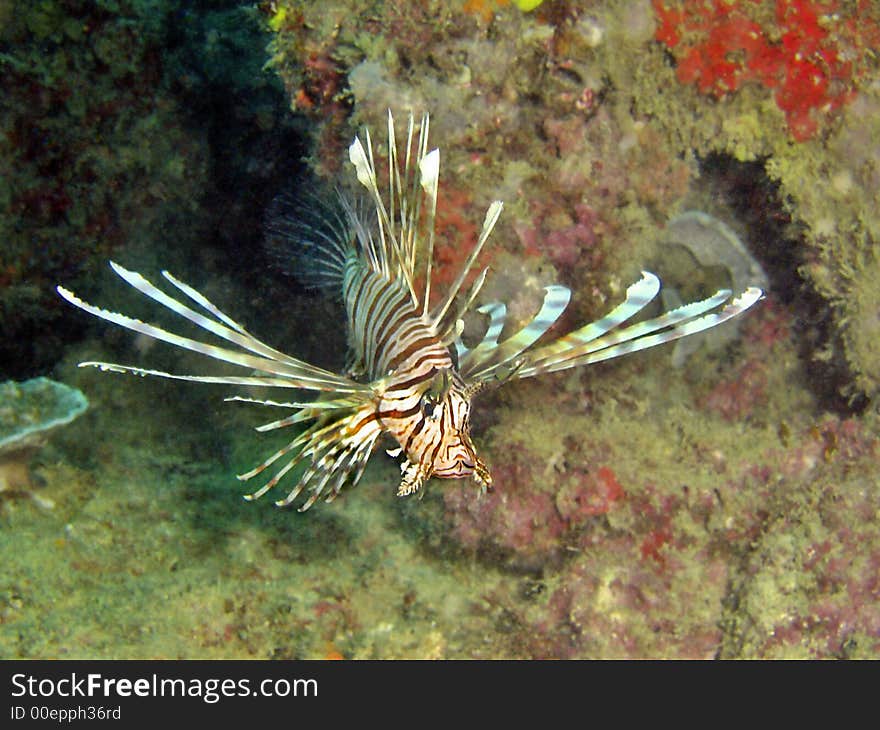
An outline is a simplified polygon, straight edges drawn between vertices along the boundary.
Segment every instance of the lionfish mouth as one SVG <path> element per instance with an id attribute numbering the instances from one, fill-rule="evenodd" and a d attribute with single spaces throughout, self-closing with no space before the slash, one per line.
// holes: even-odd
<path id="1" fill-rule="evenodd" d="M 463 478 L 474 473 L 474 463 L 461 459 L 457 459 L 450 466 L 436 469 L 433 475 L 440 478 Z"/>
<path id="2" fill-rule="evenodd" d="M 545 344 L 535 346 L 568 306 L 570 290 L 558 285 L 546 287 L 543 303 L 533 319 L 501 341 L 507 309 L 501 301 L 476 304 L 489 268 L 480 271 L 462 297 L 462 288 L 502 212 L 500 200 L 489 205 L 479 237 L 452 284 L 431 307 L 434 225 L 439 183 L 439 149 L 428 150 L 429 117 L 424 115 L 418 127 L 411 115 L 401 152 L 390 110 L 387 125 L 387 181 L 380 192 L 370 133 L 355 138 L 348 150 L 356 179 L 366 192 L 366 206 L 342 193 L 316 213 L 312 204 L 281 206 L 287 213 L 273 223 L 268 232 L 288 248 L 307 283 L 336 291 L 345 304 L 353 367 L 345 374 L 336 374 L 284 353 L 257 339 L 195 289 L 163 270 L 164 290 L 137 273 L 111 262 L 114 272 L 132 287 L 204 331 L 205 341 L 176 334 L 159 326 L 91 305 L 60 285 L 56 291 L 70 303 L 94 316 L 141 334 L 231 365 L 234 372 L 217 376 L 178 374 L 136 366 L 102 362 L 79 363 L 105 370 L 194 382 L 300 390 L 324 394 L 315 400 L 276 401 L 234 396 L 226 399 L 286 409 L 289 414 L 257 428 L 261 431 L 307 425 L 296 437 L 239 479 L 249 480 L 278 462 L 282 464 L 270 479 L 246 498 L 258 499 L 291 472 L 300 474 L 294 488 L 275 504 L 289 506 L 303 493 L 309 495 L 298 508 L 305 511 L 317 500 L 333 501 L 346 485 L 357 485 L 381 435 L 394 436 L 404 457 L 399 495 L 417 493 L 430 476 L 453 478 L 473 476 L 483 492 L 492 488 L 490 472 L 475 453 L 446 465 L 435 456 L 449 451 L 459 430 L 466 432 L 472 396 L 483 386 L 569 369 L 643 350 L 712 328 L 746 311 L 762 297 L 761 290 L 752 286 L 734 299 L 728 289 L 634 324 L 623 326 L 657 296 L 661 281 L 648 271 L 626 291 L 625 300 L 603 317 Z M 486 331 L 472 349 L 460 340 L 463 316 L 473 310 L 487 318 Z M 460 397 L 454 401 L 445 397 L 453 386 Z"/>

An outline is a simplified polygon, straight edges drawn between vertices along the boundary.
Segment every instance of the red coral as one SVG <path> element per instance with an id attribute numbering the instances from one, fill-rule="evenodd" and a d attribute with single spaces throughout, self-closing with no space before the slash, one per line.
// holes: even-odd
<path id="1" fill-rule="evenodd" d="M 880 23 L 870 3 L 860 0 L 857 9 L 845 16 L 835 1 L 803 0 L 777 0 L 773 23 L 762 16 L 761 3 L 723 0 L 679 0 L 675 2 L 652 0 L 659 23 L 654 38 L 667 46 L 677 59 L 677 77 L 684 84 L 694 84 L 701 93 L 720 98 L 734 92 L 746 83 L 756 83 L 774 91 L 774 99 L 785 115 L 790 132 L 798 142 L 816 135 L 820 122 L 852 99 L 880 36 Z"/>
<path id="2" fill-rule="evenodd" d="M 569 488 L 562 487 L 556 496 L 556 508 L 560 515 L 572 524 L 577 524 L 590 517 L 608 513 L 616 502 L 626 495 L 611 467 L 603 466 L 589 475 L 578 469 L 579 477 Z"/>
<path id="3" fill-rule="evenodd" d="M 655 486 L 648 484 L 644 493 L 633 501 L 633 513 L 638 516 L 640 526 L 639 533 L 643 535 L 639 548 L 643 560 L 652 559 L 661 570 L 667 567 L 667 557 L 662 548 L 668 544 L 671 548 L 680 547 L 673 538 L 673 520 L 678 512 L 683 508 L 682 502 L 677 496 L 659 493 Z"/>
<path id="4" fill-rule="evenodd" d="M 344 75 L 336 62 L 325 52 L 316 52 L 310 53 L 304 60 L 303 77 L 303 85 L 294 93 L 294 100 L 297 107 L 305 111 L 312 111 L 318 108 L 324 110 L 324 113 L 334 113 L 339 102 L 339 97 L 344 81 Z"/>
<path id="5" fill-rule="evenodd" d="M 479 231 L 476 221 L 480 220 L 480 215 L 467 194 L 462 189 L 449 186 L 442 188 L 438 196 L 435 224 L 434 258 L 432 276 L 432 286 L 438 293 L 447 290 L 456 279 L 477 242 Z M 487 264 L 488 254 L 484 249 L 465 284 L 469 285 L 478 272 Z"/>

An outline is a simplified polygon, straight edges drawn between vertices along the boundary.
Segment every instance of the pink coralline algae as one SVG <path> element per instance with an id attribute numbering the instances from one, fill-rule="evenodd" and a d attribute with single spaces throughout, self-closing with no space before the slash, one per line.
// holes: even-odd
<path id="1" fill-rule="evenodd" d="M 593 470 L 574 468 L 561 474 L 554 472 L 551 483 L 539 473 L 546 467 L 525 448 L 517 446 L 504 462 L 492 464 L 497 489 L 479 500 L 460 490 L 444 491 L 444 501 L 454 540 L 462 547 L 506 554 L 517 567 L 535 568 L 556 559 L 566 542 L 573 540 L 592 518 L 606 514 L 625 498 L 625 491 L 610 467 L 602 465 Z M 543 491 L 534 486 L 548 483 L 554 488 Z"/>
<path id="2" fill-rule="evenodd" d="M 479 215 L 474 213 L 474 206 L 468 195 L 459 187 L 447 187 L 438 199 L 435 223 L 437 235 L 434 251 L 434 267 L 432 273 L 432 282 L 437 291 L 450 287 L 464 265 L 468 254 L 477 240 L 479 233 L 477 223 Z M 488 265 L 488 254 L 484 252 L 478 259 L 479 265 L 475 269 Z M 465 283 L 469 285 L 474 274 Z"/>
<path id="3" fill-rule="evenodd" d="M 731 627 L 731 654 L 742 653 L 763 657 L 807 656 L 822 657 L 875 656 L 880 649 L 880 555 L 876 517 L 877 495 L 875 468 L 878 443 L 873 433 L 857 420 L 828 418 L 813 429 L 804 448 L 813 450 L 809 458 L 780 460 L 781 481 L 776 475 L 770 476 L 774 490 L 807 472 L 814 477 L 816 497 L 809 505 L 786 505 L 768 520 L 769 528 L 750 544 L 754 547 L 736 590 L 739 608 Z M 823 479 L 823 472 L 834 473 L 833 478 Z"/>
<path id="4" fill-rule="evenodd" d="M 771 398 L 769 376 L 775 346 L 783 344 L 790 336 L 790 314 L 770 296 L 766 300 L 762 309 L 741 331 L 742 360 L 724 377 L 719 379 L 708 392 L 698 399 L 699 407 L 719 415 L 727 421 L 740 421 L 761 412 Z"/>
<path id="5" fill-rule="evenodd" d="M 578 202 L 569 210 L 536 203 L 534 207 L 533 226 L 517 225 L 515 229 L 527 255 L 545 254 L 559 271 L 569 271 L 577 264 L 588 263 L 592 269 L 598 269 L 602 261 L 602 254 L 598 242 L 597 227 L 600 226 L 597 213 L 589 206 L 584 203 Z"/>
<path id="6" fill-rule="evenodd" d="M 732 372 L 731 376 L 722 380 L 702 399 L 700 404 L 703 408 L 717 413 L 729 421 L 740 421 L 753 413 L 767 403 L 768 398 L 767 385 L 767 368 L 765 364 L 756 359 L 744 362 Z"/>
<path id="7" fill-rule="evenodd" d="M 575 658 L 580 656 L 641 657 L 676 656 L 682 658 L 713 658 L 723 637 L 717 623 L 703 619 L 708 605 L 722 597 L 729 575 L 723 561 L 716 556 L 702 552 L 695 575 L 679 570 L 659 570 L 650 563 L 632 562 L 623 570 L 610 561 L 598 567 L 595 559 L 584 557 L 572 561 L 561 584 L 549 597 L 544 614 L 532 627 L 532 652 L 535 657 Z M 623 536 L 606 541 L 602 548 L 619 555 L 631 551 L 630 541 Z M 679 600 L 683 591 L 695 589 L 699 588 L 688 606 Z"/>
<path id="8" fill-rule="evenodd" d="M 462 490 L 444 490 L 444 500 L 447 517 L 451 524 L 453 539 L 466 549 L 487 549 L 515 555 L 518 562 L 530 563 L 535 560 L 541 560 L 556 549 L 566 526 L 561 515 L 557 512 L 552 495 L 530 489 L 534 476 L 532 467 L 534 462 L 527 450 L 518 448 L 512 451 L 505 463 L 493 465 L 496 484 L 504 484 L 503 489 L 498 489 L 476 501 Z"/>
<path id="9" fill-rule="evenodd" d="M 547 580 L 547 596 L 516 616 L 527 629 L 527 650 L 532 657 L 796 657 L 875 656 L 880 647 L 880 573 L 874 468 L 878 451 L 877 437 L 858 420 L 829 417 L 789 435 L 787 447 L 772 446 L 716 471 L 713 488 L 696 488 L 644 478 L 626 478 L 627 494 L 602 517 L 577 530 L 563 526 L 564 558 Z M 540 531 L 546 523 L 547 512 L 533 515 L 532 529 Z M 709 466 L 707 453 L 692 467 L 698 471 Z M 498 514 L 495 523 L 480 524 L 481 528 L 501 525 Z"/>
<path id="10" fill-rule="evenodd" d="M 607 466 L 601 466 L 593 472 L 588 472 L 581 468 L 573 469 L 575 478 L 560 489 L 556 496 L 556 510 L 570 524 L 581 524 L 587 518 L 608 513 L 614 504 L 625 496 L 625 492 L 612 469 Z"/>
<path id="11" fill-rule="evenodd" d="M 758 84 L 773 91 L 775 102 L 784 114 L 792 137 L 799 142 L 816 135 L 822 122 L 854 97 L 880 39 L 880 19 L 872 1 L 860 0 L 846 12 L 842 4 L 833 0 L 777 0 L 772 16 L 765 11 L 768 4 L 749 0 L 652 0 L 658 23 L 654 38 L 668 47 L 677 61 L 677 75 L 680 82 L 694 85 L 702 93 L 719 99 L 735 92 L 745 84 Z"/>

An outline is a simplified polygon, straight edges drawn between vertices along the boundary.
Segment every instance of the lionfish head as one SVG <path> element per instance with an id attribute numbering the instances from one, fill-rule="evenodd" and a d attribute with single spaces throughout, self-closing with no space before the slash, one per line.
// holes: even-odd
<path id="1" fill-rule="evenodd" d="M 407 461 L 403 467 L 404 478 L 399 490 L 399 494 L 408 494 L 419 490 L 428 477 L 455 479 L 473 477 L 483 491 L 492 488 L 492 479 L 487 467 L 477 454 L 470 436 L 470 412 L 472 398 L 477 388 L 465 384 L 448 369 L 438 371 L 429 382 L 420 400 L 417 426 L 413 430 L 414 436 L 407 440 Z"/>
<path id="2" fill-rule="evenodd" d="M 488 487 L 492 484 L 487 469 L 478 456 L 470 436 L 470 415 L 471 401 L 467 390 L 452 387 L 449 391 L 443 401 L 431 409 L 431 413 L 426 416 L 426 429 L 433 435 L 432 439 L 439 448 L 433 462 L 433 476 L 440 478 L 461 478 L 474 476 L 482 486 Z"/>

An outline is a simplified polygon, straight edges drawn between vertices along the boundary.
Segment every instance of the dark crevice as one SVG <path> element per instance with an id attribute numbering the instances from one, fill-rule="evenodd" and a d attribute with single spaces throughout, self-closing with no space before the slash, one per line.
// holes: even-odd
<path id="1" fill-rule="evenodd" d="M 764 161 L 742 162 L 723 154 L 712 154 L 701 160 L 701 180 L 709 186 L 721 204 L 733 213 L 743 234 L 742 239 L 752 255 L 760 263 L 770 282 L 770 292 L 774 298 L 793 312 L 793 333 L 808 384 L 822 410 L 848 415 L 863 409 L 864 402 L 854 402 L 843 395 L 851 376 L 842 358 L 833 358 L 829 361 L 816 359 L 816 353 L 830 345 L 839 353 L 838 335 L 830 305 L 800 273 L 809 249 L 802 227 L 792 219 L 780 190 L 780 185 L 766 174 Z"/>

